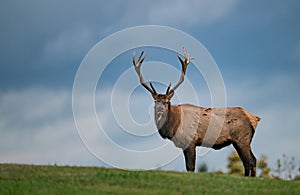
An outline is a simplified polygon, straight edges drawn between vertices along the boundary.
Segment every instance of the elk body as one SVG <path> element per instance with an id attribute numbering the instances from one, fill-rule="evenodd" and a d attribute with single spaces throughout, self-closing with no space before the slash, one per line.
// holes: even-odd
<path id="1" fill-rule="evenodd" d="M 186 49 L 184 49 L 184 53 L 185 59 L 182 59 L 178 53 L 178 58 L 182 66 L 182 71 L 181 76 L 177 84 L 170 90 L 171 84 L 169 85 L 165 94 L 158 94 L 150 81 L 150 87 L 144 82 L 140 68 L 145 58 L 144 52 L 143 51 L 137 60 L 133 54 L 133 63 L 140 80 L 140 83 L 151 93 L 155 103 L 154 110 L 156 126 L 161 137 L 169 139 L 178 147 L 182 149 L 184 154 L 186 167 L 187 171 L 194 171 L 195 167 L 196 153 L 196 146 L 200 146 L 209 147 L 217 150 L 229 145 L 232 144 L 238 153 L 239 156 L 243 163 L 245 172 L 245 176 L 256 176 L 256 159 L 252 152 L 250 145 L 260 117 L 250 113 L 244 109 L 239 107 L 233 108 L 204 108 L 188 104 L 176 105 L 171 105 L 170 101 L 174 94 L 174 92 L 184 80 L 186 69 L 192 58 L 189 55 Z"/>

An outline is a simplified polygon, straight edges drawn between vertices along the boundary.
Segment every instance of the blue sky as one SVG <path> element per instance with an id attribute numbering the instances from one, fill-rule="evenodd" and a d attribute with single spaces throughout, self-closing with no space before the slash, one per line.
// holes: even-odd
<path id="1" fill-rule="evenodd" d="M 258 158 L 263 153 L 269 157 L 269 165 L 274 167 L 277 158 L 284 154 L 295 157 L 300 162 L 300 133 L 297 122 L 300 118 L 300 94 L 298 85 L 300 81 L 300 32 L 299 17 L 300 3 L 295 0 L 279 1 L 239 1 L 235 0 L 195 1 L 153 1 L 149 2 L 131 1 L 46 1 L 17 1 L 11 0 L 0 3 L 0 114 L 0 162 L 40 164 L 52 164 L 87 165 L 108 166 L 93 156 L 87 149 L 78 136 L 72 114 L 72 90 L 76 72 L 81 62 L 90 49 L 100 41 L 113 33 L 123 29 L 140 25 L 163 25 L 179 29 L 193 36 L 205 46 L 215 60 L 221 72 L 226 88 L 228 106 L 241 106 L 263 118 L 258 127 L 252 144 L 254 152 Z M 118 126 L 111 111 L 105 107 L 111 96 L 110 90 L 122 73 L 131 67 L 130 51 L 114 60 L 104 73 L 96 92 L 98 112 L 107 117 L 106 124 L 113 129 L 111 133 L 117 143 L 129 148 L 146 148 L 150 145 L 158 145 L 166 142 L 154 134 L 146 143 L 128 138 L 122 133 L 118 134 Z M 132 95 L 130 113 L 138 122 L 145 123 L 151 118 L 152 101 L 150 95 L 141 88 L 137 88 Z M 204 80 L 190 68 L 187 72 L 187 77 L 197 91 L 200 106 L 210 107 L 210 95 Z M 229 148 L 220 151 L 212 152 L 196 160 L 208 163 L 211 170 L 226 168 L 226 158 L 233 147 Z M 149 49 L 150 55 L 146 58 L 151 60 L 162 59 L 178 68 L 175 55 L 171 60 L 172 53 L 161 56 L 159 52 Z M 180 155 L 176 160 L 162 168 L 176 170 L 184 170 L 183 159 Z M 125 155 L 118 161 L 130 164 L 129 157 Z M 100 149 L 110 153 L 109 146 L 99 144 Z M 145 162 L 141 159 L 135 161 L 137 169 Z M 179 89 L 178 96 L 188 96 L 183 89 Z M 155 126 L 151 125 L 149 131 L 155 133 Z M 163 86 L 158 86 L 159 90 L 164 90 Z M 102 140 L 94 140 L 100 144 Z"/>

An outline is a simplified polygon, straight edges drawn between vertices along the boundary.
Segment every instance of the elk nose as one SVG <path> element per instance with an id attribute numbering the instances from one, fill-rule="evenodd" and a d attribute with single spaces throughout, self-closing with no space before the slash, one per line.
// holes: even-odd
<path id="1" fill-rule="evenodd" d="M 158 106 L 156 109 L 157 112 L 163 112 L 163 107 Z"/>

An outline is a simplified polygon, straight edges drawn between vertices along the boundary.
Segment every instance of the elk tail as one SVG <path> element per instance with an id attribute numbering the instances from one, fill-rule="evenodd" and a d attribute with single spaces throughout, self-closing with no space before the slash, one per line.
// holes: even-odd
<path id="1" fill-rule="evenodd" d="M 244 111 L 246 115 L 249 119 L 251 125 L 253 129 L 254 132 L 256 128 L 257 126 L 259 120 L 260 122 L 261 118 L 258 116 L 250 113 L 245 110 Z"/>
<path id="2" fill-rule="evenodd" d="M 261 120 L 261 117 L 255 115 L 255 116 L 257 122 Z"/>

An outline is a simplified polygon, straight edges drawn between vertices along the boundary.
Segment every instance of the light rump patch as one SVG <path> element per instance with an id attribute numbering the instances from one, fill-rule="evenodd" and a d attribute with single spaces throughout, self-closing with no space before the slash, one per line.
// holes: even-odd
<path id="1" fill-rule="evenodd" d="M 243 111 L 245 114 L 249 119 L 252 126 L 254 130 L 256 129 L 258 122 L 262 119 L 260 117 L 250 113 L 248 111 L 244 110 Z"/>

